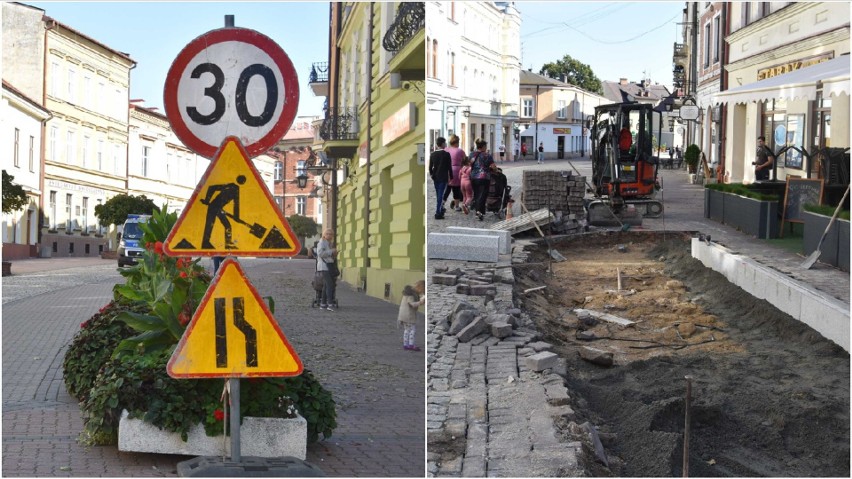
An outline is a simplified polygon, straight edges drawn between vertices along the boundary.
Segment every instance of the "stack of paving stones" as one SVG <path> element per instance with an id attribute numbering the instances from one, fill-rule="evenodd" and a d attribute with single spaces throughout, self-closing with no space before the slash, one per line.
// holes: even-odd
<path id="1" fill-rule="evenodd" d="M 578 232 L 585 226 L 584 221 L 585 216 L 584 199 L 586 188 L 586 177 L 574 175 L 567 171 L 564 177 L 563 172 L 552 170 L 524 170 L 522 183 L 524 204 L 529 212 L 548 207 L 554 214 L 555 220 L 550 226 L 555 232 L 568 234 Z"/>
<path id="2" fill-rule="evenodd" d="M 532 477 L 581 476 L 584 472 L 578 461 L 583 441 L 592 442 L 592 435 L 573 423 L 574 412 L 569 405 L 570 397 L 565 386 L 566 362 L 551 351 L 551 345 L 541 341 L 529 316 L 513 306 L 512 293 L 514 278 L 510 262 L 501 259 L 496 265 L 485 267 L 478 263 L 445 260 L 429 261 L 434 268 L 428 287 L 428 321 L 427 358 L 428 390 L 427 421 L 428 444 L 427 473 L 429 477 Z M 528 254 L 520 248 L 514 248 L 512 262 L 526 262 Z M 556 421 L 573 426 L 565 429 L 582 432 L 567 435 L 557 429 Z"/>

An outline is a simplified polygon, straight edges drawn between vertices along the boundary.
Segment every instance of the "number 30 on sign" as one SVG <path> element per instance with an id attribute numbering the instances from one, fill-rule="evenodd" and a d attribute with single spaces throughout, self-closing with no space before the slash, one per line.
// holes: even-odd
<path id="1" fill-rule="evenodd" d="M 201 155 L 209 158 L 213 156 L 226 136 L 237 136 L 247 152 L 252 158 L 272 147 L 287 131 L 295 117 L 299 99 L 298 79 L 290 58 L 273 40 L 253 30 L 229 27 L 208 32 L 189 43 L 178 55 L 168 73 L 164 90 L 164 102 L 167 115 L 175 134 L 190 148 Z"/>

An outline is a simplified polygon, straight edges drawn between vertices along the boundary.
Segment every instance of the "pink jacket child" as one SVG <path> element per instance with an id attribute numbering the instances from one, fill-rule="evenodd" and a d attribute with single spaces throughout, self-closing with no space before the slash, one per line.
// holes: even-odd
<path id="1" fill-rule="evenodd" d="M 473 190 L 470 178 L 471 167 L 469 158 L 465 157 L 462 163 L 462 166 L 460 170 L 460 183 L 463 195 L 463 209 L 465 214 L 469 214 L 469 207 L 473 198 Z"/>

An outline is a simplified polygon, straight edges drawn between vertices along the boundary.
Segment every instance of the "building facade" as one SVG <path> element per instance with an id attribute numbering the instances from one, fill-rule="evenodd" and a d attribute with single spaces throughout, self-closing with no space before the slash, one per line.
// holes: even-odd
<path id="1" fill-rule="evenodd" d="M 43 108 L 39 102 L 29 97 L 3 80 L 0 107 L 0 115 L 3 119 L 0 135 L 0 144 L 4 145 L 4 153 L 2 157 L 2 170 L 13 177 L 14 184 L 21 186 L 29 199 L 28 205 L 17 211 L 3 214 L 1 231 L 3 247 L 2 254 L 4 260 L 34 257 L 38 255 L 39 222 L 41 198 L 41 178 L 43 151 L 42 133 L 44 124 L 50 117 L 50 112 Z"/>
<path id="2" fill-rule="evenodd" d="M 716 166 L 721 163 L 722 151 L 721 130 L 724 105 L 715 106 L 711 103 L 713 96 L 722 90 L 722 71 L 724 62 L 726 45 L 723 38 L 727 35 L 728 14 L 729 2 L 700 2 L 697 8 L 698 26 L 697 30 L 698 38 L 697 46 L 698 52 L 695 100 L 702 113 L 696 129 L 694 142 L 705 154 L 708 164 Z"/>
<path id="3" fill-rule="evenodd" d="M 460 147 L 468 151 L 474 147 L 474 142 L 478 137 L 487 140 L 491 152 L 497 152 L 500 145 L 505 145 L 507 160 L 512 160 L 515 149 L 519 115 L 520 55 L 520 13 L 513 2 L 474 2 L 432 1 L 426 3 L 426 14 L 430 20 L 426 28 L 426 66 L 428 143 L 433 148 L 437 137 L 455 134 L 460 137 Z"/>
<path id="4" fill-rule="evenodd" d="M 209 159 L 199 156 L 183 145 L 172 131 L 165 115 L 141 105 L 139 101 L 130 103 L 129 141 L 128 148 L 127 194 L 139 196 L 143 195 L 152 200 L 159 208 L 166 204 L 168 210 L 181 214 L 198 183 L 210 163 Z"/>
<path id="5" fill-rule="evenodd" d="M 539 144 L 543 145 L 545 159 L 559 159 L 585 156 L 590 149 L 588 132 L 585 126 L 585 119 L 594 113 L 595 107 L 609 102 L 605 97 L 583 90 L 579 87 L 528 71 L 521 71 L 520 76 L 519 98 L 521 106 L 519 124 L 519 146 L 525 143 L 529 158 L 534 158 Z"/>
<path id="6" fill-rule="evenodd" d="M 776 152 L 789 145 L 810 152 L 826 147 L 849 148 L 849 95 L 850 3 L 814 2 L 746 2 L 729 4 L 729 33 L 725 39 L 727 55 L 724 70 L 726 89 L 712 96 L 713 105 L 726 105 L 723 121 L 723 178 L 730 182 L 752 182 L 755 178 L 752 163 L 755 159 L 757 136 L 766 136 L 766 145 Z M 789 176 L 819 178 L 823 173 L 816 162 L 795 151 L 789 151 L 777 158 L 772 180 L 784 181 Z"/>
<path id="7" fill-rule="evenodd" d="M 50 245 L 53 255 L 93 256 L 114 247 L 114 235 L 104 234 L 94 215 L 95 206 L 127 190 L 129 101 L 130 71 L 136 64 L 127 54 L 115 50 L 45 15 L 44 11 L 22 4 L 3 2 L 4 78 L 31 98 L 39 99 L 52 116 L 46 123 L 41 202 L 41 244 Z"/>
<path id="8" fill-rule="evenodd" d="M 316 85 L 315 93 L 326 91 L 328 108 L 319 129 L 320 140 L 314 148 L 328 159 L 325 167 L 320 160 L 308 165 L 333 170 L 331 192 L 336 198 L 330 203 L 342 280 L 373 296 L 398 303 L 404 285 L 423 279 L 425 271 L 425 123 L 424 67 L 425 51 L 425 8 L 422 2 L 399 2 L 377 3 L 343 2 L 330 4 L 330 52 L 327 60 L 328 80 L 325 85 Z"/>
<path id="9" fill-rule="evenodd" d="M 316 119 L 312 118 L 297 118 L 287 133 L 278 143 L 270 155 L 275 156 L 274 175 L 274 195 L 277 207 L 281 210 L 285 217 L 296 214 L 311 218 L 321 229 L 323 226 L 323 204 L 322 189 L 324 185 L 323 179 L 330 185 L 329 175 L 317 175 L 307 169 L 307 164 L 316 158 L 312 148 L 315 138 L 313 123 Z M 300 188 L 297 179 L 301 174 L 309 177 L 305 187 Z"/>

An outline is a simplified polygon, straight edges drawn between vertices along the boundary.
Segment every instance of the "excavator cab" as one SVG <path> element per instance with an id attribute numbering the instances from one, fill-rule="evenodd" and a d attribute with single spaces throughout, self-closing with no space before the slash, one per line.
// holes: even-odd
<path id="1" fill-rule="evenodd" d="M 663 204 L 653 198 L 659 187 L 657 180 L 659 159 L 654 153 L 654 140 L 660 141 L 661 114 L 650 104 L 632 102 L 604 105 L 595 108 L 595 114 L 589 120 L 591 139 L 593 170 L 592 179 L 596 200 L 590 205 L 600 207 L 601 203 L 617 215 L 628 205 L 633 205 L 646 217 L 658 217 L 662 212 Z"/>

